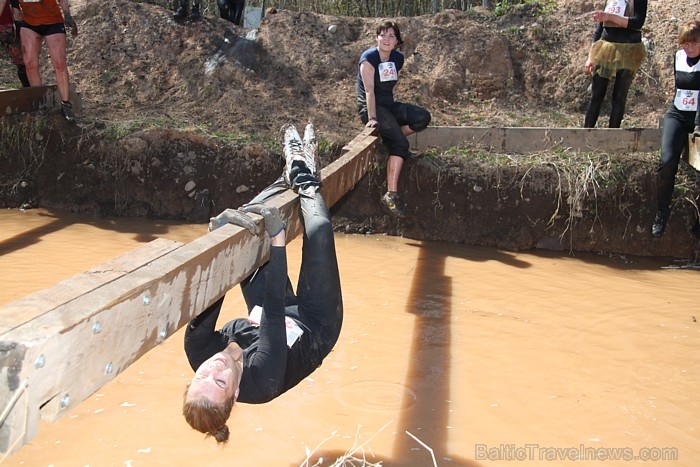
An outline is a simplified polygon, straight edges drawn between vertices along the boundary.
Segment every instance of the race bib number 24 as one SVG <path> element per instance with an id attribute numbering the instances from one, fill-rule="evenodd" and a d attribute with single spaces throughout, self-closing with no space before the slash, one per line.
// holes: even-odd
<path id="1" fill-rule="evenodd" d="M 381 82 L 392 81 L 396 81 L 398 78 L 398 72 L 396 66 L 394 62 L 383 62 L 379 64 L 379 68 L 378 66 L 380 80 Z"/>

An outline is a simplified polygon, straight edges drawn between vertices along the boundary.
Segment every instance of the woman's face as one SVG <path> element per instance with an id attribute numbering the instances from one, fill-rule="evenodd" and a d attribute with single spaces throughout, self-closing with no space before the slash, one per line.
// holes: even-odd
<path id="1" fill-rule="evenodd" d="M 187 394 L 187 399 L 198 398 L 205 398 L 217 404 L 223 404 L 233 397 L 238 397 L 239 385 L 242 372 L 242 367 L 239 362 L 233 360 L 230 354 L 226 352 L 219 352 L 201 364 L 197 370 L 194 377 L 191 381 Z"/>
<path id="2" fill-rule="evenodd" d="M 685 51 L 688 57 L 691 58 L 695 58 L 699 56 L 700 56 L 700 42 L 685 42 L 687 43 L 682 43 L 681 46 Z"/>
<path id="3" fill-rule="evenodd" d="M 389 52 L 393 50 L 396 46 L 398 41 L 397 40 L 395 32 L 393 28 L 388 28 L 380 33 L 377 37 L 377 46 L 380 51 Z"/>

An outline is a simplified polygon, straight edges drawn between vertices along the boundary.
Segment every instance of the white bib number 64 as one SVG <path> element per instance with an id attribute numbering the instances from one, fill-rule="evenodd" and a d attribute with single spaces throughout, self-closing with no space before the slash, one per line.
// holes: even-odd
<path id="1" fill-rule="evenodd" d="M 679 110 L 684 111 L 697 111 L 698 105 L 698 99 L 700 91 L 696 90 L 684 90 L 678 89 L 675 96 L 674 103 L 675 107 Z"/>

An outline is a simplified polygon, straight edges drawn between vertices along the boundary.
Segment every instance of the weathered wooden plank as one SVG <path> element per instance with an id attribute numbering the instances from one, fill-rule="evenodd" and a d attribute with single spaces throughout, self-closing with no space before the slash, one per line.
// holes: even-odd
<path id="1" fill-rule="evenodd" d="M 409 136 L 411 147 L 416 150 L 423 150 L 433 147 L 445 149 L 466 143 L 483 144 L 510 153 L 530 153 L 560 147 L 569 148 L 576 151 L 637 152 L 652 152 L 658 150 L 660 142 L 660 129 L 641 128 L 637 129 L 595 129 L 573 128 L 537 128 L 515 127 L 502 128 L 482 127 L 430 127 L 422 132 Z"/>
<path id="2" fill-rule="evenodd" d="M 56 85 L 43 86 L 39 86 L 0 91 L 0 116 L 6 116 L 26 112 L 30 112 L 47 109 L 56 109 L 60 108 L 61 99 Z M 70 99 L 76 112 L 82 111 L 82 99 L 71 84 L 70 95 Z"/>
<path id="3" fill-rule="evenodd" d="M 151 242 L 123 255 L 101 264 L 55 285 L 36 292 L 8 304 L 0 308 L 0 336 L 18 326 L 34 319 L 41 313 L 49 312 L 57 307 L 65 304 L 76 298 L 129 273 L 181 246 L 182 243 L 164 239 L 157 239 Z"/>
<path id="4" fill-rule="evenodd" d="M 67 412 L 185 324 L 248 275 L 266 259 L 269 239 L 264 233 L 254 237 L 237 226 L 227 225 L 185 245 L 173 244 L 146 258 L 137 250 L 114 260 L 110 266 L 93 268 L 97 271 L 118 269 L 114 263 L 124 264 L 123 273 L 111 273 L 101 281 L 89 276 L 57 285 L 53 292 L 61 299 L 51 302 L 52 293 L 38 292 L 38 299 L 23 299 L 22 310 L 32 306 L 43 307 L 33 311 L 30 320 L 15 319 L 0 335 L 0 398 L 3 417 L 0 421 L 0 452 L 7 455 L 36 435 L 39 418 L 53 420 Z M 373 160 L 377 139 L 371 130 L 365 130 L 346 147 L 346 153 L 322 171 L 322 192 L 330 207 L 353 187 L 366 172 Z M 289 240 L 301 232 L 297 195 L 288 190 L 269 201 L 278 208 L 288 225 Z M 10 312 L 0 311 L 0 316 L 10 316 Z"/>

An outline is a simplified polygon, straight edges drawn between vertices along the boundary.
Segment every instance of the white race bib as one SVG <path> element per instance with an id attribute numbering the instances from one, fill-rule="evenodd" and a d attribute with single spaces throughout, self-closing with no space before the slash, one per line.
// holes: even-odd
<path id="1" fill-rule="evenodd" d="M 609 0 L 607 3 L 604 11 L 607 13 L 624 16 L 626 9 L 627 4 L 625 0 Z"/>
<path id="2" fill-rule="evenodd" d="M 394 62 L 381 62 L 378 67 L 380 80 L 381 82 L 392 81 L 398 81 L 398 72 L 396 66 Z"/>
<path id="3" fill-rule="evenodd" d="M 678 89 L 675 96 L 674 103 L 675 107 L 679 110 L 684 111 L 697 111 L 698 107 L 698 99 L 700 91 L 696 90 L 686 90 Z"/>
<path id="4" fill-rule="evenodd" d="M 290 349 L 304 332 L 302 328 L 291 318 L 285 315 L 285 320 L 287 340 L 287 345 Z M 262 307 L 256 305 L 251 311 L 248 317 L 248 321 L 260 327 L 260 323 L 262 311 Z"/>

